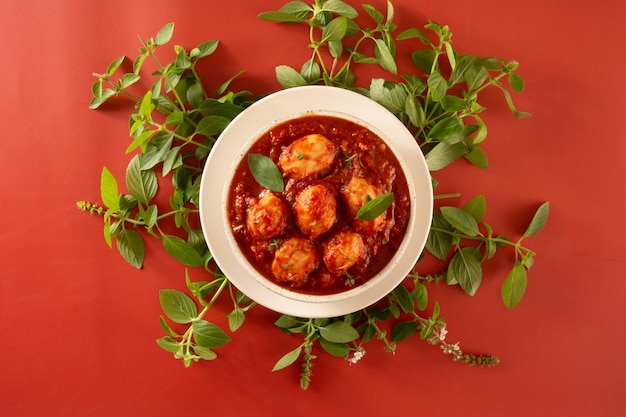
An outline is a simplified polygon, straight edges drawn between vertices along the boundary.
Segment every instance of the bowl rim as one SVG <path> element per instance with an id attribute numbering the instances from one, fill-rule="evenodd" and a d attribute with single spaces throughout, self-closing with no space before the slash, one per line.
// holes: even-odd
<path id="1" fill-rule="evenodd" d="M 347 89 L 325 86 L 304 86 L 282 90 L 264 97 L 243 111 L 225 128 L 208 156 L 202 175 L 200 187 L 200 218 L 202 230 L 209 249 L 221 270 L 236 287 L 253 300 L 269 309 L 288 315 L 313 318 L 338 316 L 351 313 L 375 303 L 394 289 L 411 271 L 425 245 L 432 218 L 433 199 L 430 175 L 423 155 L 412 135 L 394 114 L 368 97 Z M 398 160 L 407 182 L 410 200 L 410 214 L 405 235 L 395 254 L 377 275 L 355 288 L 334 294 L 316 295 L 301 293 L 279 286 L 260 274 L 241 252 L 230 227 L 227 206 L 232 174 L 253 143 L 274 126 L 292 119 L 306 115 L 326 115 L 346 119 L 366 127 L 379 136 L 390 148 Z M 408 152 L 412 153 L 410 163 L 406 158 Z M 215 194 L 219 194 L 219 204 L 215 203 Z"/>

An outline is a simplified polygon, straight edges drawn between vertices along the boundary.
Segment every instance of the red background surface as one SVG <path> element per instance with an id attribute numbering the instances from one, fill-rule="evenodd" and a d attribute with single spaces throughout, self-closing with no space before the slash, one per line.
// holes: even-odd
<path id="1" fill-rule="evenodd" d="M 296 367 L 270 373 L 276 360 L 301 342 L 298 338 L 284 336 L 271 326 L 277 315 L 261 308 L 254 309 L 229 345 L 219 350 L 219 360 L 186 368 L 153 342 L 160 336 L 158 291 L 163 288 L 184 289 L 184 268 L 151 242 L 144 271 L 135 271 L 103 243 L 100 219 L 77 211 L 77 200 L 99 201 L 99 177 L 104 164 L 121 179 L 126 167 L 128 106 L 113 106 L 104 111 L 88 111 L 92 73 L 102 71 L 118 55 L 136 56 L 138 34 L 150 38 L 167 22 L 177 22 L 173 42 L 189 48 L 209 39 L 220 39 L 222 45 L 204 72 L 209 86 L 216 86 L 242 68 L 248 70 L 239 83 L 260 92 L 280 89 L 273 76 L 276 64 L 300 65 L 308 55 L 306 30 L 258 21 L 257 13 L 279 8 L 285 1 L 143 1 L 124 2 L 3 0 L 0 4 L 0 52 L 2 138 L 0 144 L 2 204 L 0 238 L 0 413 L 4 416 L 245 416 L 395 415 L 462 416 L 623 416 L 626 375 L 624 223 L 624 96 L 623 69 L 626 64 L 626 3 L 620 0 L 595 2 L 568 0 L 508 2 L 492 0 L 429 2 L 395 0 L 399 27 L 422 26 L 429 18 L 450 26 L 458 51 L 518 60 L 527 89 L 515 99 L 520 109 L 533 113 L 532 119 L 514 120 L 500 95 L 486 95 L 488 136 L 485 146 L 491 168 L 479 171 L 461 163 L 439 175 L 440 192 L 462 192 L 461 202 L 481 193 L 487 197 L 487 219 L 497 231 L 517 240 L 540 202 L 552 203 L 547 228 L 526 243 L 538 254 L 524 299 L 516 309 L 506 310 L 499 298 L 500 285 L 508 270 L 511 253 L 504 252 L 487 266 L 482 286 L 474 298 L 443 285 L 430 287 L 431 301 L 440 301 L 451 341 L 459 340 L 464 350 L 491 353 L 503 361 L 497 368 L 472 368 L 451 361 L 436 348 L 414 338 L 399 345 L 396 354 L 384 353 L 382 343 L 370 342 L 365 358 L 355 365 L 321 354 L 315 363 L 312 388 L 300 391 Z M 212 319 L 221 324 L 223 311 L 217 311 Z"/>

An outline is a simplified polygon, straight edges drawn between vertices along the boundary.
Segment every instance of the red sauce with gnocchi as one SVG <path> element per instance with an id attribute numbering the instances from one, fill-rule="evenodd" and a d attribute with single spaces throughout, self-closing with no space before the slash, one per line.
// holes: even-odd
<path id="1" fill-rule="evenodd" d="M 351 121 L 331 116 L 313 114 L 286 121 L 273 127 L 256 141 L 248 152 L 266 155 L 275 162 L 283 176 L 285 187 L 282 193 L 273 192 L 264 188 L 256 182 L 249 168 L 246 154 L 237 168 L 230 187 L 228 210 L 231 228 L 241 250 L 249 261 L 263 276 L 277 284 L 295 291 L 310 294 L 332 294 L 348 290 L 369 280 L 385 266 L 398 249 L 406 231 L 410 213 L 409 193 L 406 180 L 397 159 L 382 139 L 365 127 Z M 390 192 L 394 193 L 394 200 L 385 212 L 372 220 L 355 220 L 356 213 L 367 201 Z"/>

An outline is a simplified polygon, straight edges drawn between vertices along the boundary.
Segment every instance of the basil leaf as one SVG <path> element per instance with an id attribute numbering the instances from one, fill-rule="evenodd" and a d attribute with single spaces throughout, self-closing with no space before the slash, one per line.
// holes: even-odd
<path id="1" fill-rule="evenodd" d="M 426 249 L 434 256 L 439 259 L 444 260 L 446 259 L 452 246 L 452 234 L 445 231 L 446 230 L 451 232 L 454 230 L 451 226 L 445 219 L 442 214 L 437 211 L 433 213 L 432 227 L 430 232 L 427 238 Z M 432 230 L 432 228 L 443 229 L 444 230 Z"/>
<path id="2" fill-rule="evenodd" d="M 428 303 L 428 292 L 424 284 L 416 283 L 414 291 L 411 294 L 412 298 L 416 300 L 418 309 L 423 312 Z"/>
<path id="3" fill-rule="evenodd" d="M 432 72 L 428 77 L 427 82 L 430 93 L 433 101 L 440 102 L 444 98 L 449 87 L 447 82 L 443 76 L 438 72 Z"/>
<path id="4" fill-rule="evenodd" d="M 478 195 L 471 200 L 463 207 L 463 211 L 468 213 L 478 222 L 482 221 L 486 212 L 486 200 L 484 195 Z"/>
<path id="5" fill-rule="evenodd" d="M 391 332 L 391 341 L 395 343 L 395 342 L 399 342 L 410 337 L 417 331 L 418 327 L 416 321 L 403 321 L 395 324 Z"/>
<path id="6" fill-rule="evenodd" d="M 338 357 L 347 357 L 350 350 L 349 346 L 345 343 L 336 343 L 330 342 L 322 338 L 319 340 L 320 344 L 325 351 L 331 355 Z"/>
<path id="7" fill-rule="evenodd" d="M 480 234 L 477 222 L 473 215 L 464 210 L 451 206 L 446 206 L 439 209 L 444 217 L 452 226 L 466 235 L 474 237 Z"/>
<path id="8" fill-rule="evenodd" d="M 210 349 L 208 348 L 203 347 L 199 345 L 193 345 L 193 350 L 198 356 L 204 360 L 213 360 L 217 358 L 217 354 Z"/>
<path id="9" fill-rule="evenodd" d="M 156 340 L 156 343 L 163 349 L 171 353 L 175 353 L 176 352 L 181 348 L 181 344 L 172 338 L 168 336 L 165 336 L 161 338 Z"/>
<path id="10" fill-rule="evenodd" d="M 518 74 L 514 73 L 509 73 L 508 76 L 509 83 L 511 87 L 515 92 L 520 93 L 523 91 L 524 87 L 524 82 L 522 78 Z"/>
<path id="11" fill-rule="evenodd" d="M 166 316 L 175 323 L 183 324 L 192 322 L 197 316 L 197 307 L 191 298 L 181 291 L 170 289 L 164 289 L 159 292 L 159 300 L 162 308 Z"/>
<path id="12" fill-rule="evenodd" d="M 179 237 L 176 236 L 162 235 L 162 241 L 164 248 L 169 254 L 182 263 L 189 266 L 201 266 L 205 263 L 203 257 L 187 242 Z"/>
<path id="13" fill-rule="evenodd" d="M 451 143 L 457 142 L 462 139 L 460 134 L 463 130 L 463 123 L 460 117 L 453 115 L 441 120 L 434 125 L 427 134 L 427 138 L 429 138 L 438 141 L 447 141 Z"/>
<path id="14" fill-rule="evenodd" d="M 279 65 L 275 69 L 277 80 L 281 86 L 285 88 L 289 88 L 308 85 L 308 83 L 304 77 L 295 69 L 286 65 Z"/>
<path id="15" fill-rule="evenodd" d="M 426 73 L 430 74 L 433 69 L 433 65 L 437 56 L 435 51 L 432 49 L 421 49 L 412 53 L 411 56 L 413 63 L 417 68 Z"/>
<path id="16" fill-rule="evenodd" d="M 345 36 L 347 28 L 347 20 L 344 16 L 339 16 L 331 21 L 329 24 L 322 29 L 322 37 L 321 42 L 323 43 L 329 41 L 340 41 Z"/>
<path id="17" fill-rule="evenodd" d="M 218 347 L 228 343 L 231 339 L 224 331 L 214 324 L 201 319 L 199 320 L 193 320 L 192 327 L 194 334 L 194 339 L 199 346 L 210 349 Z"/>
<path id="18" fill-rule="evenodd" d="M 474 247 L 464 247 L 459 249 L 452 258 L 447 269 L 448 278 L 456 281 L 466 293 L 472 296 L 475 294 L 479 287 L 482 279 L 482 270 L 480 261 L 476 258 Z"/>
<path id="19" fill-rule="evenodd" d="M 354 8 L 348 4 L 340 0 L 329 0 L 323 4 L 322 9 L 323 11 L 327 11 L 335 13 L 341 16 L 344 16 L 351 19 L 358 17 L 358 12 Z"/>
<path id="20" fill-rule="evenodd" d="M 321 69 L 319 65 L 314 58 L 312 58 L 305 62 L 302 67 L 300 73 L 304 78 L 308 82 L 312 83 L 316 82 L 320 79 L 321 75 Z"/>
<path id="21" fill-rule="evenodd" d="M 264 12 L 260 13 L 257 17 L 263 20 L 273 22 L 292 23 L 296 23 L 303 22 L 306 18 L 306 17 L 285 12 L 279 11 L 272 11 L 270 12 Z"/>
<path id="22" fill-rule="evenodd" d="M 142 170 L 140 164 L 140 155 L 138 154 L 132 159 L 127 168 L 126 175 L 126 182 L 128 189 L 132 196 L 142 203 L 147 204 L 156 196 L 158 185 L 156 174 L 153 170 Z"/>
<path id="23" fill-rule="evenodd" d="M 237 331 L 243 324 L 245 320 L 245 316 L 244 312 L 241 308 L 237 307 L 227 315 L 229 326 L 231 332 Z"/>
<path id="24" fill-rule="evenodd" d="M 114 74 L 121 65 L 125 58 L 125 56 L 123 55 L 117 58 L 109 64 L 106 71 L 106 75 L 110 77 Z"/>
<path id="25" fill-rule="evenodd" d="M 380 196 L 374 199 L 368 201 L 359 209 L 355 218 L 358 220 L 372 220 L 384 213 L 393 201 L 394 197 L 394 193 L 388 193 Z"/>
<path id="26" fill-rule="evenodd" d="M 101 175 L 101 198 L 106 207 L 112 210 L 117 210 L 119 206 L 119 201 L 120 199 L 117 182 L 115 178 L 109 170 L 105 167 L 103 167 Z"/>
<path id="27" fill-rule="evenodd" d="M 443 169 L 463 155 L 467 150 L 467 146 L 462 142 L 451 144 L 444 142 L 440 142 L 426 154 L 425 158 L 430 171 L 437 171 Z"/>
<path id="28" fill-rule="evenodd" d="M 389 47 L 384 40 L 380 39 L 376 39 L 374 47 L 375 51 L 375 55 L 379 62 L 379 65 L 384 69 L 393 74 L 397 74 L 397 66 L 393 55 Z"/>
<path id="29" fill-rule="evenodd" d="M 502 299 L 507 308 L 512 308 L 519 303 L 525 292 L 527 285 L 527 273 L 526 269 L 522 263 L 517 260 L 514 266 L 503 283 L 501 290 Z"/>
<path id="30" fill-rule="evenodd" d="M 549 212 L 549 202 L 545 202 L 539 207 L 529 225 L 527 229 L 523 235 L 524 238 L 532 236 L 536 234 L 543 228 L 547 221 Z"/>
<path id="31" fill-rule="evenodd" d="M 170 22 L 161 28 L 157 35 L 156 34 L 155 43 L 158 47 L 159 46 L 163 45 L 170 41 L 173 34 L 174 27 L 174 23 Z"/>
<path id="32" fill-rule="evenodd" d="M 122 229 L 117 236 L 116 245 L 119 252 L 125 260 L 135 268 L 140 269 L 142 266 L 144 260 L 145 252 L 144 244 L 142 239 L 138 232 L 128 229 Z"/>
<path id="33" fill-rule="evenodd" d="M 401 308 L 405 312 L 414 312 L 414 301 L 407 289 L 400 283 L 392 292 L 392 293 L 398 302 Z"/>
<path id="34" fill-rule="evenodd" d="M 287 367 L 295 362 L 299 357 L 302 350 L 302 346 L 298 346 L 298 347 L 284 355 L 273 367 L 272 372 L 280 370 Z"/>
<path id="35" fill-rule="evenodd" d="M 248 161 L 249 168 L 256 181 L 262 186 L 274 192 L 284 192 L 284 183 L 282 175 L 274 162 L 267 156 L 259 154 L 249 154 Z"/>
<path id="36" fill-rule="evenodd" d="M 210 55 L 218 48 L 219 41 L 215 40 L 211 40 L 204 42 L 199 45 L 195 48 L 191 50 L 190 55 L 192 58 L 199 59 Z"/>
<path id="37" fill-rule="evenodd" d="M 478 144 L 469 147 L 469 152 L 464 155 L 464 158 L 468 161 L 473 165 L 479 168 L 484 169 L 488 168 L 488 160 L 486 155 L 483 150 Z"/>
<path id="38" fill-rule="evenodd" d="M 336 321 L 326 326 L 320 328 L 320 336 L 326 340 L 330 342 L 337 343 L 346 343 L 355 340 L 359 337 L 359 332 L 350 325 L 342 321 Z"/>

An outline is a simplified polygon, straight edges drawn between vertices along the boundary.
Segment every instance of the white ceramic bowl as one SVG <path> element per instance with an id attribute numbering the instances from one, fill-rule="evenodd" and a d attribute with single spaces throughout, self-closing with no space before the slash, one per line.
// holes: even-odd
<path id="1" fill-rule="evenodd" d="M 421 151 L 412 135 L 396 117 L 382 106 L 367 97 L 345 89 L 323 86 L 306 86 L 283 90 L 263 98 L 238 115 L 223 132 L 210 153 L 203 172 L 200 190 L 200 216 L 202 229 L 210 251 L 219 267 L 234 285 L 246 295 L 260 304 L 279 313 L 308 318 L 336 317 L 362 309 L 378 301 L 394 289 L 410 272 L 424 247 L 430 228 L 433 206 L 433 198 L 430 174 Z M 273 126 L 306 114 L 318 114 L 344 118 L 365 126 L 385 141 L 397 158 L 405 174 L 410 195 L 410 217 L 404 238 L 394 256 L 380 272 L 365 283 L 347 291 L 330 295 L 308 295 L 289 290 L 273 283 L 259 273 L 240 251 L 230 228 L 227 204 L 231 180 L 237 166 L 252 144 Z"/>

